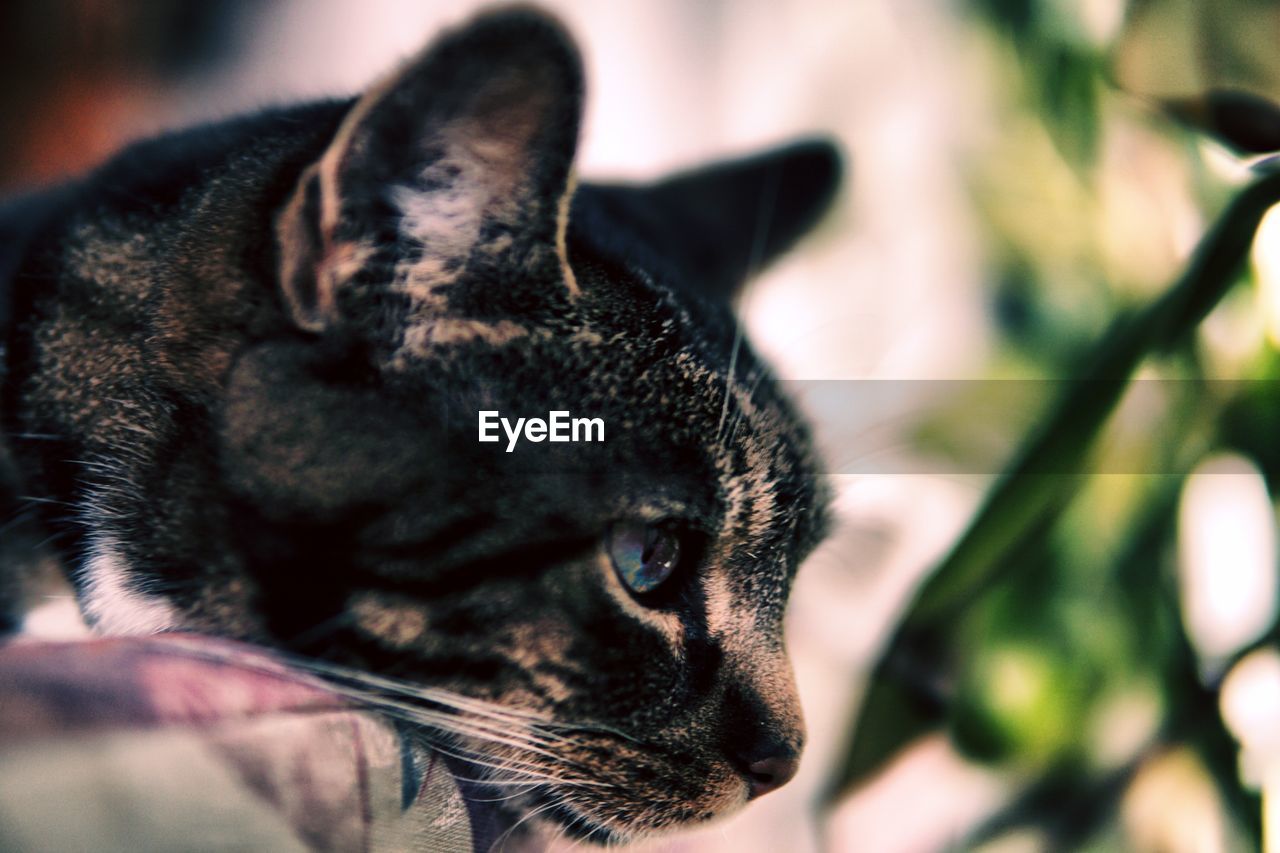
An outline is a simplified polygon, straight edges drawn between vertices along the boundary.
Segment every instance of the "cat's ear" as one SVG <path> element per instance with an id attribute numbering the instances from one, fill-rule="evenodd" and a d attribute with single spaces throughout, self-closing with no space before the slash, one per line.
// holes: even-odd
<path id="1" fill-rule="evenodd" d="M 713 298 L 730 299 L 747 279 L 813 227 L 831 203 L 841 179 L 842 165 L 838 149 L 827 140 L 806 140 L 743 159 L 714 164 L 648 185 L 583 185 L 575 200 L 574 215 L 624 223 L 659 263 L 676 267 L 682 279 Z"/>
<path id="2" fill-rule="evenodd" d="M 306 170 L 277 221 L 281 288 L 294 322 L 303 329 L 320 332 L 336 320 L 341 290 L 356 279 L 387 281 L 397 259 L 412 257 L 414 279 L 428 286 L 486 272 L 529 286 L 547 286 L 552 279 L 575 288 L 564 254 L 564 222 L 583 99 L 583 74 L 578 53 L 559 22 L 533 10 L 511 9 L 486 14 L 445 35 L 354 103 L 321 159 Z"/>

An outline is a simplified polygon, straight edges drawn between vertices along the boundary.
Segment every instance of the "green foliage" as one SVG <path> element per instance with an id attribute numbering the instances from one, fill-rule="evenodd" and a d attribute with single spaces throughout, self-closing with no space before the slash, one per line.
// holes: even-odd
<path id="1" fill-rule="evenodd" d="M 1262 217 L 1280 198 L 1280 172 L 1264 169 L 1215 217 L 1211 209 L 1223 190 L 1202 180 L 1190 193 L 1215 222 L 1171 286 L 1144 302 L 1124 297 L 1125 281 L 1104 282 L 1112 319 L 1094 343 L 1081 347 L 1081 318 L 1053 308 L 1061 267 L 1037 256 L 1034 232 L 1002 230 L 1012 219 L 993 214 L 990 223 L 1002 273 L 994 277 L 996 318 L 1006 332 L 1005 345 L 1038 376 L 1069 376 L 1025 438 L 960 538 L 917 593 L 872 675 L 859 720 L 832 793 L 847 791 L 924 733 L 945 731 L 963 755 L 1003 768 L 1026 783 L 1025 793 L 977 835 L 989 839 L 1020 825 L 1036 825 L 1063 847 L 1113 835 L 1118 802 L 1137 774 L 1163 748 L 1188 747 L 1217 787 L 1234 835 L 1256 845 L 1261 835 L 1259 797 L 1240 782 L 1236 746 L 1219 713 L 1216 676 L 1204 672 L 1183 626 L 1174 568 L 1180 495 L 1193 466 L 1210 451 L 1231 449 L 1255 461 L 1274 494 L 1280 474 L 1280 353 L 1261 339 L 1230 378 L 1210 370 L 1203 330 L 1206 319 L 1235 287 L 1256 285 L 1244 268 Z M 1043 0 L 974 0 L 974 8 L 1016 51 L 1024 110 L 1044 127 L 1059 156 L 1086 189 L 1083 199 L 1105 195 L 1113 175 L 1100 166 L 1100 146 L 1110 134 L 1133 134 L 1115 122 L 1148 123 L 1108 108 L 1113 59 L 1062 22 L 1063 5 Z M 1159 386 L 1159 414 L 1125 436 L 1121 417 L 1138 371 L 1170 380 Z M 943 418 L 921 426 L 922 444 L 958 452 L 971 425 Z M 1131 744 L 1116 747 L 1098 743 L 1117 707 L 1150 723 Z M 1193 140 L 1168 124 L 1156 141 L 1194 160 Z M 1254 116 L 1232 113 L 1233 127 L 1263 127 L 1276 108 L 1259 100 Z M 1108 469 L 1105 445 L 1120 445 L 1129 468 Z M 1168 180 L 1192 181 L 1203 176 L 1203 165 L 1195 161 Z M 1234 99 L 1231 108 L 1248 111 L 1251 100 Z M 1261 643 L 1277 642 L 1278 626 Z"/>

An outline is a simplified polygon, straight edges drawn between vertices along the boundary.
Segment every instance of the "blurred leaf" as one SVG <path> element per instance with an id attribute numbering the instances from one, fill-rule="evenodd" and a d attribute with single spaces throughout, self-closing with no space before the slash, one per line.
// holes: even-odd
<path id="1" fill-rule="evenodd" d="M 899 629 L 869 680 L 849 750 L 828 794 L 832 797 L 879 769 L 884 762 L 924 733 L 946 727 L 949 722 L 953 678 L 946 673 L 952 666 L 951 653 L 961 646 L 956 637 L 963 627 L 977 634 L 986 630 L 984 616 L 1003 602 L 998 600 L 983 602 L 983 606 L 953 617 L 951 621 L 909 630 Z M 999 557 L 1012 562 L 1043 567 L 1044 537 L 1029 536 Z M 981 751 L 980 732 L 973 732 L 976 740 L 971 746 L 975 753 Z M 1038 572 L 1024 576 L 1031 585 L 1043 576 Z"/>
<path id="2" fill-rule="evenodd" d="M 1219 424 L 1220 442 L 1224 448 L 1237 451 L 1253 459 L 1262 471 L 1272 494 L 1280 493 L 1280 431 L 1280 354 L 1268 348 L 1258 368 L 1256 378 L 1240 383 L 1237 393 L 1227 404 Z"/>
<path id="3" fill-rule="evenodd" d="M 989 762 L 1012 762 L 1022 769 L 1041 770 L 1055 766 L 1080 747 L 1080 724 L 1087 716 L 1087 705 L 1095 677 L 1090 660 L 1059 644 L 1057 632 L 1043 631 L 1015 642 L 996 638 L 984 644 L 972 662 L 963 668 L 951 715 L 953 743 L 969 756 Z"/>
<path id="4" fill-rule="evenodd" d="M 1166 294 L 1142 312 L 1121 314 L 1099 343 L 1078 381 L 1071 382 L 1041 426 L 1029 437 L 955 547 L 919 593 L 903 627 L 929 624 L 942 614 L 966 606 L 973 596 L 994 581 L 1001 563 L 998 558 L 1048 513 L 1061 507 L 1083 469 L 1083 456 L 1118 400 L 1133 371 L 1144 356 L 1171 349 L 1189 335 L 1235 281 L 1261 217 L 1280 197 L 1280 173 L 1263 177 L 1238 195 L 1197 249 L 1185 274 Z"/>
<path id="5" fill-rule="evenodd" d="M 1070 383 L 1040 427 L 1032 433 L 948 556 L 920 590 L 873 674 L 863 714 L 880 720 L 892 718 L 897 691 L 879 683 L 896 680 L 895 671 L 907 659 L 912 670 L 937 666 L 941 653 L 930 656 L 930 645 L 946 648 L 938 641 L 978 596 L 1014 571 L 1040 569 L 1008 558 L 1033 533 L 1052 524 L 1084 475 L 1083 459 L 1140 361 L 1149 354 L 1168 351 L 1184 341 L 1235 282 L 1263 213 L 1280 199 L 1280 174 L 1268 174 L 1239 194 L 1202 241 L 1181 279 L 1144 311 L 1122 314 L 1103 337 L 1077 381 Z M 851 749 L 836 777 L 836 793 L 855 783 L 875 767 L 866 760 L 870 753 L 890 755 L 905 743 L 877 732 L 874 751 L 862 742 L 873 735 L 857 728 Z M 935 637 L 920 656 L 921 637 Z M 900 682 L 904 691 L 911 692 L 911 682 Z"/>
<path id="6" fill-rule="evenodd" d="M 1042 827 L 1049 838 L 1053 850 L 1078 850 L 1113 813 L 1121 793 L 1131 778 L 1140 760 L 1136 758 L 1119 769 L 1099 775 L 1090 775 L 1084 768 L 1077 766 L 1056 767 L 1036 780 L 1009 805 L 980 826 L 966 841 L 968 845 L 977 846 L 994 839 L 1009 831 L 1028 826 Z"/>
<path id="7" fill-rule="evenodd" d="M 872 679 L 862 700 L 863 712 L 846 760 L 853 766 L 871 771 L 882 766 L 902 748 L 929 733 L 943 729 L 946 725 L 947 705 L 929 691 L 900 677 L 893 679 Z"/>
<path id="8" fill-rule="evenodd" d="M 1067 45 L 1048 42 L 1029 62 L 1028 72 L 1037 74 L 1044 115 L 1052 140 L 1067 162 L 1078 168 L 1091 166 L 1096 158 L 1099 133 L 1099 111 L 1098 92 L 1099 68 L 1092 54 Z"/>
<path id="9" fill-rule="evenodd" d="M 1098 326 L 1096 293 L 1062 292 L 1069 288 L 1055 287 L 1041 278 L 1039 269 L 1020 254 L 1014 242 L 1018 236 L 1005 231 L 1000 236 L 1009 242 L 994 281 L 992 312 L 1006 343 L 1016 348 L 1024 359 L 1040 365 L 1052 365 L 1077 362 L 1093 343 Z M 1079 259 L 1051 259 L 1040 257 L 1039 262 L 1053 265 L 1056 272 Z M 1025 376 L 1031 365 L 1020 364 L 1018 372 Z M 1026 198 L 1019 199 L 1026 217 Z M 991 221 L 991 228 L 1001 230 L 998 221 Z M 1042 227 L 1053 227 L 1048 223 L 1040 223 Z"/>
<path id="10" fill-rule="evenodd" d="M 1199 96 L 1166 100 L 1163 104 L 1166 111 L 1181 122 L 1212 136 L 1228 146 L 1246 154 L 1261 154 L 1280 150 L 1280 107 L 1265 97 L 1238 90 L 1211 90 Z"/>
<path id="11" fill-rule="evenodd" d="M 1104 75 L 1102 62 L 1086 33 L 1079 11 L 1070 5 L 1042 0 L 973 0 L 974 9 L 990 22 L 1017 52 L 1023 77 L 1028 81 L 1034 108 L 1046 125 L 1051 140 L 1065 161 L 1076 169 L 1088 167 L 1095 162 L 1100 129 L 1098 86 Z"/>
<path id="12" fill-rule="evenodd" d="M 1183 635 L 1178 634 L 1179 643 L 1175 661 L 1182 671 L 1169 680 L 1171 706 L 1175 712 L 1167 725 L 1169 742 L 1185 742 L 1193 748 L 1215 779 L 1238 828 L 1246 832 L 1253 843 L 1253 849 L 1261 849 L 1261 802 L 1259 796 L 1239 784 L 1238 746 L 1226 728 L 1219 710 L 1218 690 L 1201 685 L 1195 654 Z"/>
<path id="13" fill-rule="evenodd" d="M 1040 19 L 1038 0 L 973 0 L 973 7 L 999 27 L 1006 30 L 1008 34 L 1016 43 L 1026 39 Z"/>

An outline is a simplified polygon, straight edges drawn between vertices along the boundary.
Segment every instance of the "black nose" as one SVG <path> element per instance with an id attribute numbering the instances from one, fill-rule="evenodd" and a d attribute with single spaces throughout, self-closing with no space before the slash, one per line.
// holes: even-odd
<path id="1" fill-rule="evenodd" d="M 750 788 L 750 798 L 755 799 L 780 787 L 794 777 L 799 765 L 798 753 L 785 747 L 776 747 L 763 754 L 747 755 L 741 756 L 742 765 L 745 769 Z"/>

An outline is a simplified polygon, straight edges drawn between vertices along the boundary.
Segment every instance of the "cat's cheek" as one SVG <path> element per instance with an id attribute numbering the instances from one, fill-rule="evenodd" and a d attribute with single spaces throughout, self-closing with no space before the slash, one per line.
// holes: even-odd
<path id="1" fill-rule="evenodd" d="M 428 628 L 428 618 L 424 608 L 419 604 L 391 599 L 383 594 L 367 591 L 350 596 L 347 603 L 348 612 L 352 615 L 356 629 L 393 651 L 406 651 L 421 645 Z"/>

